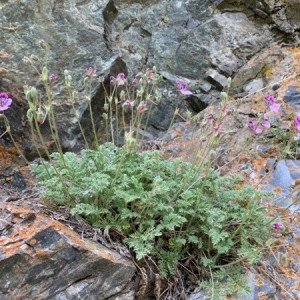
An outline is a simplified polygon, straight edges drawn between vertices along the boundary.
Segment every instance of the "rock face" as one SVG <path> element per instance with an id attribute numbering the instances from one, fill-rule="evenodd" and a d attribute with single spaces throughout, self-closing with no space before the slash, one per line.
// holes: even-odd
<path id="1" fill-rule="evenodd" d="M 163 74 L 165 80 L 161 86 L 162 102 L 153 112 L 149 120 L 148 130 L 154 137 L 159 135 L 160 131 L 168 128 L 176 106 L 175 79 L 182 79 L 188 81 L 194 94 L 179 104 L 181 111 L 188 109 L 197 112 L 218 98 L 218 94 L 224 83 L 223 77 L 233 76 L 235 87 L 233 92 L 240 92 L 248 81 L 253 79 L 261 69 L 253 66 L 254 71 L 248 70 L 247 76 L 239 71 L 250 60 L 270 45 L 274 38 L 272 29 L 294 35 L 300 26 L 297 1 L 249 1 L 235 0 L 215 1 L 208 0 L 168 1 L 97 0 L 79 1 L 74 0 L 58 1 L 17 1 L 0 1 L 1 42 L 0 89 L 9 93 L 14 102 L 8 114 L 13 132 L 19 137 L 24 149 L 30 153 L 32 147 L 22 142 L 28 136 L 25 115 L 27 108 L 22 87 L 24 83 L 40 87 L 39 77 L 28 64 L 23 63 L 23 57 L 32 55 L 41 56 L 38 41 L 43 38 L 50 47 L 49 62 L 49 71 L 58 74 L 57 88 L 54 93 L 59 132 L 65 149 L 80 148 L 81 142 L 77 123 L 74 119 L 68 96 L 64 87 L 63 71 L 67 68 L 71 72 L 74 87 L 79 93 L 76 106 L 85 128 L 90 128 L 86 102 L 83 95 L 82 80 L 88 67 L 94 67 L 97 71 L 97 75 L 115 75 L 119 72 L 123 72 L 131 76 L 148 67 L 156 66 L 159 73 Z M 100 112 L 95 118 L 96 126 L 101 127 L 101 109 L 104 99 L 104 91 L 96 83 L 92 88 L 92 104 L 95 111 Z M 43 133 L 47 134 L 47 128 L 42 128 Z M 37 65 L 41 65 L 41 61 L 37 61 Z"/>
<path id="2" fill-rule="evenodd" d="M 117 253 L 91 241 L 82 239 L 70 229 L 61 223 L 34 212 L 18 207 L 1 203 L 0 211 L 0 270 L 1 274 L 0 283 L 0 299 L 7 299 L 116 299 L 134 299 L 134 284 L 133 277 L 135 273 L 135 268 L 132 262 Z"/>

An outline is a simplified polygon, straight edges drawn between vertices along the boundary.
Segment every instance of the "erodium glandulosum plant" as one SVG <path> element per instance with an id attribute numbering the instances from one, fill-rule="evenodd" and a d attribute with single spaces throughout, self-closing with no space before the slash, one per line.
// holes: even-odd
<path id="1" fill-rule="evenodd" d="M 150 273 L 157 274 L 159 278 L 173 283 L 173 300 L 178 296 L 174 291 L 185 291 L 186 278 L 194 278 L 193 284 L 200 283 L 222 299 L 228 294 L 248 290 L 242 275 L 241 264 L 253 264 L 259 259 L 269 237 L 269 231 L 272 227 L 260 200 L 268 194 L 250 186 L 244 185 L 241 177 L 234 175 L 222 176 L 208 164 L 212 149 L 219 143 L 222 122 L 227 112 L 228 91 L 222 92 L 219 112 L 210 116 L 206 144 L 195 152 L 203 158 L 199 164 L 185 162 L 180 159 L 165 159 L 159 151 L 140 151 L 139 144 L 143 138 L 142 129 L 147 127 L 152 109 L 162 101 L 157 88 L 161 78 L 155 68 L 150 68 L 130 79 L 122 72 L 109 78 L 108 88 L 103 77 L 97 77 L 95 68 L 89 68 L 83 81 L 88 110 L 91 118 L 93 140 L 91 144 L 85 134 L 76 111 L 76 101 L 79 96 L 72 79 L 71 72 L 66 70 L 63 75 L 68 97 L 86 147 L 79 153 L 63 152 L 56 123 L 56 114 L 53 105 L 53 94 L 52 89 L 59 77 L 49 69 L 47 44 L 40 40 L 40 46 L 46 53 L 41 70 L 37 69 L 45 96 L 43 100 L 35 86 L 25 86 L 24 90 L 28 105 L 27 117 L 31 127 L 32 141 L 38 149 L 43 148 L 47 158 L 30 166 L 37 179 L 41 197 L 45 200 L 65 206 L 74 215 L 80 215 L 93 226 L 102 229 L 128 246 L 139 265 L 147 265 Z M 97 129 L 94 120 L 96 112 L 92 108 L 92 88 L 95 83 L 102 85 L 105 92 L 104 106 L 102 115 L 106 128 Z M 57 152 L 50 153 L 40 130 L 40 123 L 48 122 Z M 260 119 L 249 121 L 249 129 L 258 134 L 269 126 L 266 118 L 263 114 Z M 175 85 L 178 91 L 178 102 L 184 97 L 192 94 L 185 82 L 176 80 Z M 12 101 L 7 94 L 0 93 L 0 110 L 5 111 Z M 217 291 L 213 288 L 216 278 L 224 280 L 223 288 Z M 106 132 L 106 142 L 101 144 L 98 139 L 102 129 Z M 167 298 L 166 293 L 157 287 L 156 294 L 159 299 Z M 270 98 L 268 102 L 270 109 L 277 111 L 276 103 Z M 25 59 L 34 66 L 36 59 L 32 57 Z M 1 113 L 6 123 L 7 133 L 10 126 L 5 115 Z M 300 128 L 300 120 L 297 115 L 295 126 Z M 179 113 L 176 107 L 174 116 Z"/>

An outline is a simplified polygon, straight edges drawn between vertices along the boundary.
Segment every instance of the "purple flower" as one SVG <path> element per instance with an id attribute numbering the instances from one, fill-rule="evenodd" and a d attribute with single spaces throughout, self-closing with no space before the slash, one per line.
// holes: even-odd
<path id="1" fill-rule="evenodd" d="M 117 84 L 118 86 L 120 85 L 124 85 L 126 81 L 125 75 L 124 73 L 120 73 L 116 76 L 118 77 L 110 76 L 110 82 L 113 84 Z"/>
<path id="2" fill-rule="evenodd" d="M 3 92 L 1 93 L 0 94 L 0 111 L 3 111 L 8 109 L 12 102 L 12 101 L 11 97 L 10 99 L 7 93 Z"/>
<path id="3" fill-rule="evenodd" d="M 250 119 L 247 124 L 248 128 L 256 134 L 258 134 L 262 133 L 263 129 L 257 121 Z"/>
<path id="4" fill-rule="evenodd" d="M 118 85 L 124 85 L 126 81 L 125 74 L 123 73 L 119 73 L 117 76 L 117 81 Z"/>
<path id="5" fill-rule="evenodd" d="M 132 80 L 132 84 L 135 85 L 138 83 L 138 79 L 137 78 L 133 78 Z"/>
<path id="6" fill-rule="evenodd" d="M 271 111 L 277 113 L 279 111 L 280 107 L 280 105 L 276 103 L 276 100 L 274 96 L 269 94 L 268 93 L 265 97 L 265 99 L 268 104 Z"/>
<path id="7" fill-rule="evenodd" d="M 50 82 L 51 81 L 53 81 L 57 80 L 58 76 L 55 74 L 51 74 L 49 77 Z"/>
<path id="8" fill-rule="evenodd" d="M 273 226 L 274 229 L 278 230 L 282 229 L 282 225 L 279 223 L 274 223 Z"/>
<path id="9" fill-rule="evenodd" d="M 256 134 L 261 134 L 263 132 L 264 128 L 270 128 L 270 124 L 266 117 L 263 115 L 260 121 L 252 120 L 254 119 L 249 119 L 247 123 L 248 128 Z"/>
<path id="10" fill-rule="evenodd" d="M 270 128 L 271 126 L 271 125 L 267 118 L 263 115 L 262 114 L 261 125 L 265 128 Z"/>
<path id="11" fill-rule="evenodd" d="M 126 108 L 130 108 L 132 105 L 132 103 L 129 99 L 127 100 L 123 103 L 123 107 Z"/>
<path id="12" fill-rule="evenodd" d="M 96 74 L 96 70 L 94 68 L 90 67 L 87 71 L 86 75 L 89 77 L 95 76 Z"/>
<path id="13" fill-rule="evenodd" d="M 215 120 L 213 119 L 215 118 L 213 113 L 210 113 L 207 117 L 207 119 L 211 120 Z"/>
<path id="14" fill-rule="evenodd" d="M 175 83 L 176 87 L 180 94 L 181 95 L 191 95 L 192 93 L 191 91 L 187 90 L 187 83 L 182 81 L 176 80 Z"/>
<path id="15" fill-rule="evenodd" d="M 300 115 L 298 115 L 294 117 L 294 124 L 298 132 L 299 130 L 300 132 Z"/>

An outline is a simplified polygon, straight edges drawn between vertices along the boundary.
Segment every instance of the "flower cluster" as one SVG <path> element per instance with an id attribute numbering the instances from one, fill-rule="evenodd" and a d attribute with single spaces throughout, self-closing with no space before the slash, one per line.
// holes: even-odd
<path id="1" fill-rule="evenodd" d="M 3 111 L 8 109 L 12 102 L 12 101 L 11 97 L 10 99 L 7 93 L 3 92 L 1 93 L 0 94 L 0 111 Z"/>
<path id="2" fill-rule="evenodd" d="M 116 76 L 118 77 L 111 76 L 110 78 L 110 82 L 113 84 L 116 84 L 118 86 L 124 85 L 126 82 L 126 77 L 124 73 L 120 73 Z"/>
<path id="3" fill-rule="evenodd" d="M 270 128 L 271 126 L 270 122 L 268 120 L 264 114 L 263 114 L 259 120 L 249 119 L 247 123 L 248 128 L 254 133 L 258 135 L 262 133 L 266 128 Z M 278 113 L 280 108 L 280 104 L 276 103 L 276 100 L 274 96 L 270 94 L 268 94 L 264 97 L 269 109 L 272 113 Z"/>

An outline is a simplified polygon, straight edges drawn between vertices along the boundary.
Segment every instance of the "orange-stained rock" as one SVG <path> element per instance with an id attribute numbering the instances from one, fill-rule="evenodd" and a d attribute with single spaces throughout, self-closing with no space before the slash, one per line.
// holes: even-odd
<path id="1" fill-rule="evenodd" d="M 115 299 L 119 297 L 123 299 L 134 299 L 134 286 L 135 265 L 128 259 L 123 257 L 118 253 L 92 241 L 83 239 L 76 233 L 66 226 L 59 222 L 43 215 L 8 203 L 0 203 L 0 299 Z"/>

